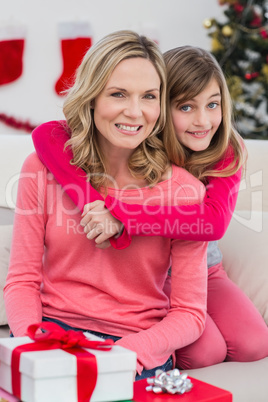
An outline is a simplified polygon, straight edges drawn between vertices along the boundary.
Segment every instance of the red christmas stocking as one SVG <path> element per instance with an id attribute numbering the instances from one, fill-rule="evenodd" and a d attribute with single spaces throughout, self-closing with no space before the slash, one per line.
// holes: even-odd
<path id="1" fill-rule="evenodd" d="M 3 26 L 0 30 L 0 85 L 8 84 L 14 81 L 20 77 L 22 73 L 23 69 L 23 55 L 25 39 L 25 35 L 26 29 L 22 26 Z"/>
<path id="2" fill-rule="evenodd" d="M 63 61 L 63 71 L 55 86 L 56 93 L 61 96 L 64 95 L 63 91 L 69 88 L 74 83 L 75 73 L 83 58 L 88 49 L 92 46 L 92 41 L 91 28 L 87 22 L 64 22 L 59 24 L 59 34 L 61 41 L 61 46 Z"/>

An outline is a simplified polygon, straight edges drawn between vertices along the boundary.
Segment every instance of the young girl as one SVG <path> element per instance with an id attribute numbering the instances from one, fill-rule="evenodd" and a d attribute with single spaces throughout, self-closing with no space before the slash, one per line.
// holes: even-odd
<path id="1" fill-rule="evenodd" d="M 163 134 L 164 143 L 169 157 L 172 162 L 185 168 L 206 184 L 206 197 L 200 205 L 173 206 L 153 205 L 129 205 L 107 195 L 104 201 L 96 191 L 86 180 L 84 172 L 70 163 L 72 156 L 70 149 L 63 150 L 68 134 L 60 137 L 49 128 L 48 123 L 37 128 L 33 133 L 33 140 L 39 156 L 63 186 L 69 185 L 65 190 L 82 211 L 84 203 L 95 201 L 85 207 L 84 217 L 81 222 L 89 239 L 96 238 L 96 243 L 100 244 L 119 230 L 115 220 L 113 226 L 107 224 L 107 214 L 100 214 L 104 207 L 109 208 L 113 216 L 123 223 L 124 227 L 123 233 L 116 239 L 112 238 L 112 246 L 122 249 L 131 243 L 131 235 L 163 236 L 189 240 L 214 240 L 209 243 L 207 263 L 208 267 L 208 311 L 205 331 L 195 343 L 177 351 L 177 367 L 186 369 L 206 366 L 226 360 L 249 361 L 260 359 L 268 355 L 268 330 L 262 317 L 251 302 L 234 283 L 229 280 L 222 266 L 222 255 L 215 241 L 223 236 L 229 224 L 235 207 L 246 152 L 242 139 L 231 124 L 231 100 L 224 76 L 218 64 L 210 53 L 198 48 L 184 46 L 166 52 L 164 56 L 168 75 L 167 98 L 170 109 L 167 114 L 167 124 Z M 81 192 L 73 191 L 70 183 L 74 183 Z"/>

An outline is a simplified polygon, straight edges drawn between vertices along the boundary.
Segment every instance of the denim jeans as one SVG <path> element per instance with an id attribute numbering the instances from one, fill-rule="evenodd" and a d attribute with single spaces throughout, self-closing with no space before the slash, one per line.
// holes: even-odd
<path id="1" fill-rule="evenodd" d="M 73 330 L 81 331 L 93 334 L 94 335 L 98 336 L 104 339 L 111 339 L 115 341 L 119 340 L 121 338 L 116 336 L 115 336 L 98 332 L 89 330 L 86 330 L 79 328 L 72 327 L 67 324 L 64 323 L 59 320 L 46 317 L 43 317 L 43 321 L 46 322 L 53 322 L 61 326 L 63 329 L 68 330 L 72 329 Z M 152 377 L 155 375 L 155 371 L 158 369 L 165 371 L 171 370 L 173 364 L 172 360 L 172 356 L 170 356 L 166 362 L 162 365 L 152 369 L 146 370 L 144 369 L 140 375 L 137 374 L 135 378 L 136 381 L 139 380 L 150 377 Z"/>

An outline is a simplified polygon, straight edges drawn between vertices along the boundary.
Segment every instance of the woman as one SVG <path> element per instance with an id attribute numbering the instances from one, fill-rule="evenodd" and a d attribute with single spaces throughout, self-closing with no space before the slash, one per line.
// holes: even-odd
<path id="1" fill-rule="evenodd" d="M 15 336 L 25 335 L 28 326 L 41 320 L 57 322 L 65 328 L 80 329 L 115 339 L 116 343 L 137 352 L 137 379 L 153 375 L 156 368 L 171 369 L 175 350 L 195 341 L 203 331 L 206 312 L 206 243 L 174 240 L 162 237 L 136 237 L 129 248 L 119 252 L 112 248 L 101 250 L 90 244 L 80 229 L 80 213 L 34 153 L 26 161 L 23 167 L 19 187 L 10 265 L 4 293 L 9 326 Z M 53 122 L 48 126 L 57 136 L 69 132 L 74 164 L 88 174 L 92 185 L 104 196 L 109 194 L 129 203 L 137 202 L 138 197 L 144 203 L 151 203 L 161 194 L 166 205 L 202 202 L 205 187 L 195 178 L 183 169 L 176 166 L 170 166 L 161 140 L 158 134 L 165 124 L 165 95 L 166 89 L 165 64 L 157 46 L 154 42 L 129 31 L 122 31 L 107 36 L 88 51 L 79 67 L 75 83 L 69 92 L 64 105 L 66 124 Z M 171 294 L 169 298 L 164 289 L 171 261 L 172 265 Z"/>

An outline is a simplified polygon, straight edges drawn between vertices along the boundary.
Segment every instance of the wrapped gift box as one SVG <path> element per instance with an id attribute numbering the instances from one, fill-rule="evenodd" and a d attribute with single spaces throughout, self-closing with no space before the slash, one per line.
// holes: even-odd
<path id="1" fill-rule="evenodd" d="M 190 377 L 187 377 L 192 381 L 193 387 L 190 391 L 185 393 L 181 395 L 177 394 L 174 395 L 161 393 L 157 394 L 151 391 L 146 391 L 146 387 L 148 386 L 147 380 L 136 381 L 134 385 L 134 391 L 133 402 L 177 402 L 175 401 L 185 402 L 232 402 L 232 395 L 230 392 L 201 381 Z"/>
<path id="2" fill-rule="evenodd" d="M 77 402 L 77 377 L 76 379 L 77 365 L 76 356 L 73 355 L 60 349 L 37 351 L 25 352 L 21 354 L 20 362 L 21 384 L 21 400 L 27 402 Z M 84 349 L 96 356 L 98 371 L 97 382 L 91 398 L 91 402 L 116 401 L 130 399 L 133 397 L 133 385 L 134 375 L 136 368 L 136 353 L 119 346 L 114 345 L 110 351 L 105 351 L 90 349 Z M 0 387 L 6 391 L 12 393 L 11 360 L 12 352 L 14 348 L 20 345 L 33 342 L 29 337 L 17 337 L 13 338 L 4 338 L 0 339 Z M 101 338 L 85 333 L 86 337 L 92 340 L 102 340 Z"/>

